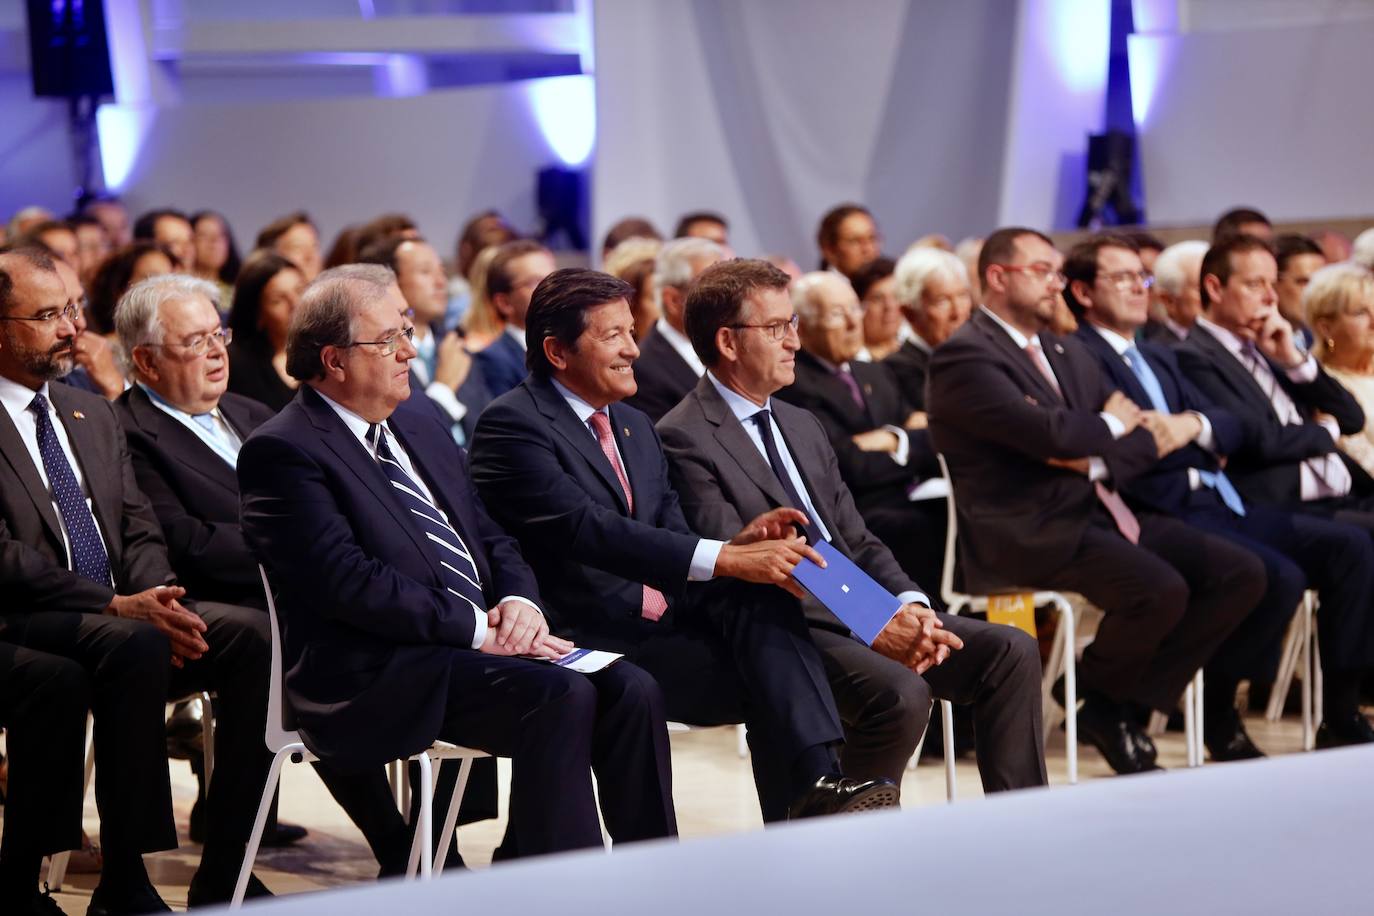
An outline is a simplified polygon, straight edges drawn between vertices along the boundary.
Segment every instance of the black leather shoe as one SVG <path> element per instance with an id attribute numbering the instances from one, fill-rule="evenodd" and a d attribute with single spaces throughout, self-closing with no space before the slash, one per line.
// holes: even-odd
<path id="1" fill-rule="evenodd" d="M 1114 772 L 1121 774 L 1131 774 L 1159 770 L 1153 759 L 1154 743 L 1136 727 L 1124 719 L 1097 708 L 1091 703 L 1085 703 L 1078 713 L 1077 726 L 1079 739 L 1092 745 L 1100 752 Z"/>
<path id="2" fill-rule="evenodd" d="M 237 880 L 236 874 L 228 886 L 215 886 L 204 880 L 198 872 L 192 879 L 187 892 L 187 909 L 220 905 L 229 903 L 232 899 L 234 890 L 233 880 Z M 274 896 L 255 875 L 250 873 L 244 899 Z"/>
<path id="3" fill-rule="evenodd" d="M 1253 742 L 1247 732 L 1240 716 L 1234 709 L 1211 711 L 1205 717 L 1210 728 L 1204 729 L 1204 742 L 1212 760 L 1216 762 L 1224 762 L 1262 758 L 1267 757 Z"/>
<path id="4" fill-rule="evenodd" d="M 1319 727 L 1315 737 L 1315 745 L 1318 750 L 1346 746 L 1374 743 L 1374 728 L 1363 714 L 1358 712 L 1346 718 L 1324 720 Z"/>
<path id="5" fill-rule="evenodd" d="M 899 788 L 892 780 L 881 778 L 863 781 L 840 776 L 826 776 L 821 777 L 790 806 L 789 819 L 861 812 L 865 811 L 899 807 Z"/>
<path id="6" fill-rule="evenodd" d="M 41 892 L 35 892 L 29 900 L 10 904 L 6 898 L 0 898 L 0 912 L 9 913 L 13 912 L 18 916 L 66 916 L 65 912 L 61 909 L 45 885 L 45 890 Z"/>
<path id="7" fill-rule="evenodd" d="M 171 911 L 150 883 L 144 882 L 142 886 L 131 890 L 112 892 L 103 884 L 97 886 L 91 896 L 87 911 L 87 916 L 134 916 L 141 914 Z"/>
<path id="8" fill-rule="evenodd" d="M 260 844 L 262 848 L 281 848 L 294 844 L 308 835 L 308 830 L 302 826 L 279 821 L 274 825 L 268 825 L 270 829 L 265 829 Z"/>

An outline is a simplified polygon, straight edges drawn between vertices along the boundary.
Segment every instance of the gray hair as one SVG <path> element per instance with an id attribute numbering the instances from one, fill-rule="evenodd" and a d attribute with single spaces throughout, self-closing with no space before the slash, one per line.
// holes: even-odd
<path id="1" fill-rule="evenodd" d="M 188 300 L 198 296 L 203 297 L 218 311 L 220 300 L 220 291 L 217 285 L 200 278 L 184 274 L 167 274 L 144 279 L 127 290 L 116 305 L 113 317 L 114 326 L 123 352 L 130 355 L 137 346 L 162 344 L 164 331 L 160 316 L 162 304 Z"/>
<path id="2" fill-rule="evenodd" d="M 825 285 L 832 284 L 852 285 L 844 275 L 837 272 L 827 270 L 808 272 L 799 277 L 790 284 L 790 296 L 793 307 L 803 324 L 810 324 L 814 319 L 818 304 L 816 300 L 816 292 Z"/>
<path id="3" fill-rule="evenodd" d="M 1352 247 L 1351 261 L 1369 270 L 1374 270 L 1374 227 L 1363 231 L 1354 239 Z"/>
<path id="4" fill-rule="evenodd" d="M 306 288 L 290 320 L 286 345 L 286 372 L 301 383 L 324 377 L 321 353 L 325 346 L 344 347 L 352 342 L 354 318 L 366 305 L 385 297 L 389 289 L 397 283 L 396 274 L 387 266 L 371 264 L 350 264 L 323 271 Z"/>
<path id="5" fill-rule="evenodd" d="M 693 261 L 712 256 L 718 260 L 725 258 L 725 250 L 718 244 L 708 239 L 695 237 L 685 237 L 671 240 L 663 245 L 656 256 L 653 274 L 653 286 L 656 306 L 662 312 L 662 290 L 666 287 L 683 288 L 694 278 Z"/>
<path id="6" fill-rule="evenodd" d="M 922 247 L 912 249 L 902 256 L 894 268 L 895 292 L 898 302 L 902 307 L 920 310 L 923 290 L 933 277 L 941 276 L 968 284 L 968 271 L 962 259 L 953 253 L 936 248 Z"/>
<path id="7" fill-rule="evenodd" d="M 1208 242 L 1200 240 L 1190 240 L 1175 243 L 1167 247 L 1158 255 L 1153 270 L 1157 289 L 1174 297 L 1180 296 L 1190 281 L 1188 266 L 1195 261 L 1199 267 L 1210 246 Z"/>

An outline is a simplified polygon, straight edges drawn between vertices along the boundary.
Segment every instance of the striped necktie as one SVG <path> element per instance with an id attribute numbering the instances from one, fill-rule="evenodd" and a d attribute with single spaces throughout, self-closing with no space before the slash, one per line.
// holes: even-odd
<path id="1" fill-rule="evenodd" d="M 397 461 L 389 446 L 381 424 L 371 424 L 366 437 L 374 448 L 378 463 L 388 479 L 399 504 L 410 513 L 413 522 L 426 538 L 432 557 L 439 562 L 444 586 L 448 592 L 472 606 L 475 613 L 487 614 L 480 576 L 472 554 L 459 534 L 444 519 L 443 513 L 425 496 L 422 488 Z"/>

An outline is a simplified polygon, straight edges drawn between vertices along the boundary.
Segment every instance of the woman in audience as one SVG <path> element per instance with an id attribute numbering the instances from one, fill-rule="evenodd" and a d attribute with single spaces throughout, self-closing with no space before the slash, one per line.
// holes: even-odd
<path id="1" fill-rule="evenodd" d="M 652 287 L 655 259 L 662 246 L 661 240 L 642 237 L 632 237 L 622 242 L 612 250 L 603 265 L 603 271 L 631 284 L 636 294 L 631 309 L 637 341 L 642 340 L 653 327 L 659 315 Z"/>
<path id="2" fill-rule="evenodd" d="M 234 238 L 227 222 L 221 214 L 210 210 L 202 210 L 192 214 L 191 219 L 196 256 L 195 261 L 195 274 L 217 285 L 220 290 L 221 312 L 227 314 L 231 304 L 232 290 L 241 266 L 241 259 Z"/>
<path id="3" fill-rule="evenodd" d="M 518 236 L 497 210 L 489 209 L 476 214 L 465 223 L 458 237 L 453 268 L 449 273 L 448 292 L 449 301 L 443 324 L 443 331 L 467 327 L 466 318 L 476 296 L 475 290 L 484 289 L 485 280 L 480 284 L 473 282 L 473 271 L 478 255 L 514 239 Z"/>
<path id="4" fill-rule="evenodd" d="M 891 258 L 880 257 L 859 269 L 850 280 L 863 308 L 863 327 L 864 346 L 856 358 L 862 361 L 880 361 L 895 352 L 902 342 L 901 333 L 905 321 L 896 296 L 895 263 Z"/>
<path id="5" fill-rule="evenodd" d="M 821 254 L 820 270 L 833 269 L 850 277 L 861 267 L 880 256 L 882 239 L 871 213 L 864 207 L 855 203 L 846 203 L 832 209 L 821 219 L 816 240 Z"/>
<path id="6" fill-rule="evenodd" d="M 255 248 L 270 250 L 289 260 L 304 277 L 308 284 L 322 269 L 323 260 L 320 249 L 318 229 L 305 211 L 295 211 L 272 222 L 262 229 L 257 238 Z"/>
<path id="7" fill-rule="evenodd" d="M 86 319 L 89 329 L 114 341 L 113 316 L 116 304 L 125 292 L 136 283 L 149 277 L 172 273 L 182 267 L 168 247 L 146 240 L 138 240 L 110 255 L 97 270 L 89 287 Z"/>
<path id="8" fill-rule="evenodd" d="M 285 371 L 287 326 L 307 282 L 303 272 L 291 261 L 271 251 L 262 251 L 251 256 L 240 272 L 227 325 L 233 336 L 228 348 L 230 368 L 229 390 L 259 401 L 279 411 L 294 397 L 297 384 Z"/>
<path id="9" fill-rule="evenodd" d="M 476 352 L 488 346 L 504 330 L 504 321 L 493 307 L 486 293 L 487 276 L 490 265 L 501 245 L 493 245 L 484 249 L 476 256 L 470 270 L 469 279 L 471 290 L 471 299 L 460 323 L 460 329 L 464 337 L 465 347 L 469 352 Z"/>
<path id="10" fill-rule="evenodd" d="M 1367 471 L 1374 474 L 1374 274 L 1357 264 L 1341 263 L 1321 268 L 1312 275 L 1302 297 L 1309 325 L 1315 333 L 1315 352 L 1326 371 L 1354 395 L 1365 413 L 1366 425 L 1360 433 L 1342 437 L 1340 447 Z"/>
<path id="11" fill-rule="evenodd" d="M 337 234 L 334 241 L 325 258 L 324 268 L 328 269 L 356 262 L 359 252 L 358 240 L 362 229 L 360 225 L 355 224 L 346 227 Z"/>

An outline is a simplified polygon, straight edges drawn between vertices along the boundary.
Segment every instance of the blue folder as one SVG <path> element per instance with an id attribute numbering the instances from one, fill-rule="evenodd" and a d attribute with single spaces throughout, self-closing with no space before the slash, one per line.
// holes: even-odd
<path id="1" fill-rule="evenodd" d="M 813 546 L 828 564 L 823 569 L 807 558 L 802 559 L 792 571 L 795 579 L 866 644 L 870 645 L 901 607 L 901 601 L 827 542 L 821 541 Z"/>

